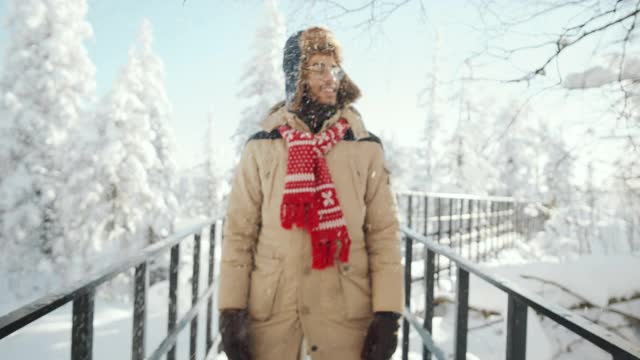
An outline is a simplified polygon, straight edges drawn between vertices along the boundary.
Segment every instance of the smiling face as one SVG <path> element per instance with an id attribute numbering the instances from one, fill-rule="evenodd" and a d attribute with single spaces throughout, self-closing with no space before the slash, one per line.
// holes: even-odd
<path id="1" fill-rule="evenodd" d="M 337 64 L 333 56 L 328 54 L 323 54 L 319 53 L 311 56 L 308 60 L 306 66 L 306 82 L 309 96 L 315 101 L 320 104 L 327 105 L 335 105 L 337 101 L 337 93 L 342 72 L 341 68 Z"/>

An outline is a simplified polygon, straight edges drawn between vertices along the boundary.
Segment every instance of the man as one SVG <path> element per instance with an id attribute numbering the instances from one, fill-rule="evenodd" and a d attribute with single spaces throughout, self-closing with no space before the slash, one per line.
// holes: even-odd
<path id="1" fill-rule="evenodd" d="M 401 265 L 399 227 L 380 140 L 365 129 L 359 115 L 351 105 L 360 95 L 360 91 L 340 67 L 342 59 L 340 46 L 328 30 L 314 27 L 290 36 L 285 46 L 283 67 L 286 79 L 286 101 L 275 106 L 262 124 L 264 131 L 254 135 L 246 144 L 232 186 L 225 224 L 219 302 L 222 344 L 230 360 L 292 360 L 307 352 L 313 360 L 389 359 L 396 348 L 400 314 L 403 308 L 403 270 Z"/>

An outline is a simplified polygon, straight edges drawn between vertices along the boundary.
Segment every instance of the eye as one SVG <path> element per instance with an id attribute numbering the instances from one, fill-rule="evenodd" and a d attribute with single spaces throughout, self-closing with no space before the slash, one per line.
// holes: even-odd
<path id="1" fill-rule="evenodd" d="M 323 72 L 326 67 L 324 63 L 314 63 L 309 66 L 309 69 L 314 72 Z"/>

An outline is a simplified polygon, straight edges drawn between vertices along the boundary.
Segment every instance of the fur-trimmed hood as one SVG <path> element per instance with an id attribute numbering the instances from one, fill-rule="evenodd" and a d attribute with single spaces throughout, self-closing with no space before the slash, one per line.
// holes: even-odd
<path id="1" fill-rule="evenodd" d="M 304 85 L 302 81 L 303 66 L 312 55 L 318 53 L 333 54 L 338 65 L 342 66 L 342 48 L 332 33 L 327 29 L 319 27 L 313 27 L 298 32 L 290 37 L 286 42 L 284 50 L 283 69 L 285 76 L 285 88 L 287 109 L 292 112 L 299 111 L 304 91 Z M 340 109 L 346 107 L 358 99 L 361 95 L 360 89 L 355 84 L 346 73 L 340 82 L 337 94 L 337 108 Z"/>

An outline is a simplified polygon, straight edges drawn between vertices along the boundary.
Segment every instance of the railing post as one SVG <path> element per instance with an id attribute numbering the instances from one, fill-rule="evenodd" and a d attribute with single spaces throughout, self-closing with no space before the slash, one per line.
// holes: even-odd
<path id="1" fill-rule="evenodd" d="M 509 294 L 508 299 L 507 337 L 506 352 L 506 360 L 524 360 L 526 356 L 527 321 L 527 306 L 516 299 L 515 295 Z"/>
<path id="2" fill-rule="evenodd" d="M 471 250 L 473 242 L 473 207 L 474 203 L 472 199 L 468 199 L 468 204 L 467 208 L 468 214 L 468 236 L 467 234 L 468 239 L 467 244 L 468 242 L 468 259 L 472 261 L 472 254 Z M 477 257 L 477 247 L 476 249 L 476 259 Z"/>
<path id="3" fill-rule="evenodd" d="M 515 200 L 513 200 L 513 237 L 513 241 L 512 246 L 514 246 L 516 241 L 519 228 L 519 215 L 518 217 L 519 203 Z"/>
<path id="4" fill-rule="evenodd" d="M 448 235 L 449 247 L 453 250 L 454 250 L 453 239 L 452 241 L 453 235 L 453 221 L 452 223 L 453 215 L 453 199 L 449 197 L 449 224 Z M 447 265 L 449 278 L 453 277 L 452 276 L 452 261 L 448 258 Z"/>
<path id="5" fill-rule="evenodd" d="M 515 213 L 513 209 L 513 201 L 511 200 L 507 203 L 508 207 L 508 220 L 509 218 L 508 227 L 508 239 L 509 247 L 512 247 L 514 243 L 513 238 L 514 219 L 514 215 Z"/>
<path id="6" fill-rule="evenodd" d="M 92 360 L 93 330 L 95 289 L 92 289 L 73 300 L 72 319 L 72 333 L 71 360 Z"/>
<path id="7" fill-rule="evenodd" d="M 434 312 L 433 302 L 434 300 L 435 260 L 435 256 L 434 252 L 430 251 L 426 245 L 424 245 L 424 278 L 426 291 L 424 309 L 425 307 L 425 316 L 423 326 L 431 335 L 432 333 L 432 323 Z M 426 238 L 429 230 L 428 222 L 429 216 L 429 209 L 428 202 L 429 198 L 425 195 L 424 200 L 425 215 L 424 234 Z M 423 360 L 431 360 L 431 355 L 426 346 L 423 346 Z"/>
<path id="8" fill-rule="evenodd" d="M 504 204 L 504 237 L 505 239 L 503 248 L 508 248 L 510 245 L 510 226 L 511 222 L 510 205 L 510 201 L 505 201 Z"/>
<path id="9" fill-rule="evenodd" d="M 198 300 L 199 286 L 200 253 L 201 243 L 201 232 L 195 234 L 194 239 L 193 262 L 193 269 L 191 282 L 192 288 L 192 308 L 196 305 Z M 190 360 L 195 360 L 196 356 L 197 348 L 198 317 L 197 314 L 191 321 L 190 326 Z"/>
<path id="10" fill-rule="evenodd" d="M 526 229 L 527 235 L 527 240 L 530 240 L 532 236 L 531 225 L 531 218 L 532 217 L 528 216 L 526 218 L 526 223 L 527 231 Z"/>
<path id="11" fill-rule="evenodd" d="M 483 259 L 486 260 L 491 252 L 492 246 L 491 226 L 491 222 L 492 202 L 489 200 L 487 200 L 485 208 L 485 250 L 484 254 Z"/>
<path id="12" fill-rule="evenodd" d="M 210 226 L 209 237 L 209 258 L 208 285 L 212 286 L 214 280 L 215 258 L 215 243 L 216 227 L 215 222 Z M 206 343 L 206 354 L 208 354 L 211 349 L 213 345 L 212 327 L 213 311 L 213 295 L 207 302 L 207 320 Z"/>
<path id="13" fill-rule="evenodd" d="M 409 195 L 408 197 L 407 208 L 407 227 L 410 229 L 412 229 L 413 225 L 413 220 L 412 222 L 413 216 L 413 195 Z"/>
<path id="14" fill-rule="evenodd" d="M 478 228 L 479 226 L 479 246 L 482 246 L 482 250 L 479 257 L 483 260 L 487 258 L 485 256 L 486 254 L 487 247 L 486 240 L 486 219 L 487 205 L 488 203 L 485 199 L 484 202 L 481 202 L 482 206 L 478 206 L 479 212 L 479 223 Z"/>
<path id="15" fill-rule="evenodd" d="M 409 236 L 405 236 L 405 275 L 404 279 L 405 287 L 405 307 L 410 309 L 411 293 L 412 273 L 411 269 L 412 261 L 412 247 L 413 239 Z M 409 323 L 407 319 L 403 320 L 402 334 L 403 332 L 402 341 L 402 360 L 408 360 L 409 344 Z"/>
<path id="16" fill-rule="evenodd" d="M 456 294 L 457 298 L 456 319 L 455 328 L 455 339 L 454 343 L 455 345 L 454 360 L 466 360 L 467 344 L 468 318 L 469 279 L 469 273 L 460 267 L 457 267 L 457 290 Z"/>
<path id="17" fill-rule="evenodd" d="M 179 270 L 180 242 L 171 248 L 171 252 L 169 274 L 169 297 L 168 320 L 168 333 L 172 333 L 176 326 L 177 318 L 177 303 L 178 299 L 177 294 L 177 290 Z M 176 345 L 173 345 L 167 354 L 167 360 L 176 360 Z"/>
<path id="18" fill-rule="evenodd" d="M 441 199 L 442 198 L 438 197 L 436 198 L 437 202 L 437 221 L 438 225 L 437 236 L 437 243 L 439 244 L 441 243 L 442 231 L 442 218 L 441 220 L 442 214 Z M 441 270 L 440 261 L 440 255 L 436 255 L 436 264 L 435 269 L 436 267 L 435 273 L 436 279 L 439 283 L 439 275 Z"/>
<path id="19" fill-rule="evenodd" d="M 490 212 L 490 222 L 489 220 L 490 228 L 490 232 L 491 240 L 490 238 L 491 246 L 491 255 L 495 254 L 497 247 L 497 231 L 495 227 L 497 217 L 495 212 L 497 205 L 495 201 L 491 201 Z"/>
<path id="20" fill-rule="evenodd" d="M 503 249 L 507 247 L 508 247 L 509 239 L 509 226 L 510 222 L 509 207 L 509 203 L 510 202 L 506 201 L 503 204 L 503 232 L 504 238 L 503 245 Z"/>
<path id="21" fill-rule="evenodd" d="M 503 218 L 502 220 L 503 203 L 501 200 L 497 205 L 497 237 L 498 245 L 496 255 L 501 249 L 502 251 L 503 243 L 502 233 L 503 227 L 502 229 L 502 224 Z"/>
<path id="22" fill-rule="evenodd" d="M 502 238 L 501 250 L 503 250 L 507 245 L 507 241 L 508 237 L 506 236 L 507 234 L 508 222 L 508 204 L 505 200 L 501 204 L 501 222 L 502 234 L 501 238 Z"/>
<path id="23" fill-rule="evenodd" d="M 510 201 L 505 201 L 504 205 L 505 209 L 505 231 L 504 229 L 505 235 L 505 247 L 509 247 L 510 245 L 510 228 L 511 226 Z"/>
<path id="24" fill-rule="evenodd" d="M 480 250 L 481 240 L 481 204 L 482 204 L 481 200 L 477 200 L 476 203 L 475 210 L 476 208 L 476 216 L 475 227 L 474 227 L 476 234 L 476 247 L 477 251 L 476 256 L 476 262 L 480 261 L 481 254 Z"/>
<path id="25" fill-rule="evenodd" d="M 510 227 L 511 239 L 511 247 L 515 246 L 517 231 L 517 220 L 518 222 L 517 213 L 517 204 L 515 200 L 511 200 L 511 212 L 512 210 Z"/>
<path id="26" fill-rule="evenodd" d="M 426 197 L 423 194 L 422 199 L 424 201 L 420 202 L 417 206 L 418 208 L 417 215 L 416 228 L 417 232 L 421 227 L 424 231 L 424 229 L 426 218 L 426 210 L 427 212 L 425 200 Z M 417 197 L 416 199 L 417 203 L 420 199 L 420 197 Z M 421 202 L 422 206 L 419 206 Z M 422 235 L 426 236 L 426 233 Z M 419 216 L 422 214 L 424 216 Z M 422 213 L 419 211 L 422 210 Z"/>
<path id="27" fill-rule="evenodd" d="M 497 237 L 496 235 L 497 240 L 497 244 L 496 255 L 499 253 L 502 248 L 502 213 L 503 205 L 502 201 L 501 201 L 497 203 Z"/>
<path id="28" fill-rule="evenodd" d="M 522 226 L 521 221 L 522 223 L 522 205 L 519 201 L 516 204 L 516 214 L 515 212 L 516 218 L 515 230 L 516 242 L 518 239 L 522 239 L 521 226 Z"/>
<path id="29" fill-rule="evenodd" d="M 428 232 L 429 228 L 428 224 L 429 222 L 429 205 L 428 207 L 429 197 L 424 195 L 423 199 L 424 215 L 423 232 L 423 236 L 427 237 L 429 236 Z"/>
<path id="30" fill-rule="evenodd" d="M 464 219 L 463 221 L 464 211 L 465 199 L 460 198 L 462 199 L 459 199 L 458 226 L 457 225 L 458 243 L 459 253 L 462 257 L 463 255 L 463 247 L 464 243 L 463 238 L 464 233 L 463 235 Z"/>
<path id="31" fill-rule="evenodd" d="M 426 250 L 425 269 L 425 286 L 426 290 L 425 303 L 425 317 L 423 327 L 425 329 L 431 334 L 433 334 L 434 299 L 435 283 L 435 253 L 431 251 L 425 246 Z M 431 359 L 431 355 L 426 346 L 423 346 L 423 360 L 427 360 Z"/>
<path id="32" fill-rule="evenodd" d="M 413 239 L 409 236 L 405 236 L 405 272 L 404 276 L 405 290 L 405 307 L 410 310 L 411 295 L 412 273 Z M 402 342 L 402 360 L 408 360 L 409 344 L 409 323 L 406 317 L 403 321 L 402 334 L 403 332 Z M 412 223 L 411 224 L 412 213 L 412 196 L 409 194 L 407 209 L 407 227 L 411 229 Z"/>
<path id="33" fill-rule="evenodd" d="M 146 296 L 148 285 L 148 275 L 146 262 L 144 262 L 135 267 L 134 294 L 133 325 L 132 334 L 132 360 L 142 360 L 145 356 L 145 337 L 146 315 Z"/>

